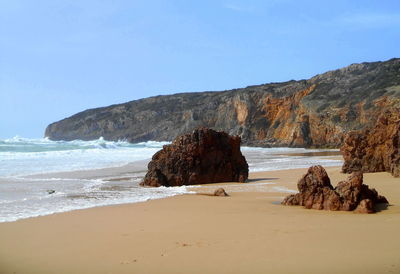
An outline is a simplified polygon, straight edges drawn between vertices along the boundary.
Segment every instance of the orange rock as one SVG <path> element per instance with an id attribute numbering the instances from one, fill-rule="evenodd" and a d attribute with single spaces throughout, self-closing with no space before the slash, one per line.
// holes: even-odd
<path id="1" fill-rule="evenodd" d="M 363 184 L 363 176 L 362 172 L 356 172 L 349 176 L 347 180 L 339 182 L 336 188 L 332 186 L 329 178 L 325 170 L 322 166 L 313 166 L 309 168 L 307 173 L 299 180 L 298 185 L 299 193 L 287 196 L 282 202 L 283 205 L 301 205 L 308 209 L 329 210 L 338 211 L 336 210 L 347 211 L 351 211 L 356 210 L 360 213 L 374 213 L 374 205 L 378 203 L 388 203 L 385 197 L 379 195 L 375 189 L 371 189 L 366 185 Z"/>
<path id="2" fill-rule="evenodd" d="M 366 172 L 391 172 L 393 176 L 398 177 L 400 176 L 400 108 L 396 108 L 387 111 L 379 117 L 375 127 L 370 130 L 358 131 L 354 131 L 349 133 L 344 140 L 344 144 L 341 149 L 344 159 L 344 163 L 341 170 L 345 173 L 348 173 L 359 170 Z"/>

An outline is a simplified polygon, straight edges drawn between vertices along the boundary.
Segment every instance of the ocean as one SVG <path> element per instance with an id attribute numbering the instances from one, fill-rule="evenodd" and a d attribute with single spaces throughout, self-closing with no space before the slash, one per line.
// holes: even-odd
<path id="1" fill-rule="evenodd" d="M 0 222 L 16 221 L 20 219 L 92 207 L 128 203 L 141 202 L 183 194 L 192 193 L 193 187 L 175 187 L 145 188 L 138 186 L 146 172 L 147 165 L 153 154 L 169 142 L 156 142 L 152 141 L 134 144 L 122 141 L 114 142 L 101 139 L 90 141 L 52 141 L 45 138 L 41 139 L 31 139 L 19 137 L 9 139 L 0 140 Z M 242 147 L 241 149 L 249 164 L 250 172 L 298 168 L 304 168 L 317 164 L 325 166 L 340 166 L 343 162 L 331 156 L 337 154 L 338 150 L 324 150 L 296 148 L 266 148 Z M 278 185 L 273 188 L 264 188 L 265 191 L 282 191 Z M 243 188 L 255 186 L 251 184 L 243 184 Z M 296 191 L 287 189 L 288 193 Z"/>

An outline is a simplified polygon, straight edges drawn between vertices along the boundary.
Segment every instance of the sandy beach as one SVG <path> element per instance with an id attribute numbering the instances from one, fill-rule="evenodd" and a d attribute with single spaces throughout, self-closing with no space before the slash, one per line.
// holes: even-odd
<path id="1" fill-rule="evenodd" d="M 387 173 L 365 174 L 364 182 L 389 199 L 390 206 L 375 214 L 366 215 L 347 212 L 330 212 L 283 206 L 278 203 L 288 194 L 288 190 L 295 190 L 297 181 L 307 169 L 288 170 L 252 173 L 248 184 L 222 184 L 231 197 L 215 197 L 191 194 L 140 203 L 100 207 L 21 220 L 14 222 L 0 224 L 0 273 L 400 273 L 400 239 L 398 235 L 400 227 L 400 180 Z M 334 185 L 348 176 L 340 173 L 340 168 L 326 168 Z M 191 189 L 200 193 L 210 193 L 220 185 L 208 185 Z M 275 187 L 273 192 L 269 192 L 269 187 Z"/>
<path id="2" fill-rule="evenodd" d="M 251 1 L 239 0 L 207 1 L 142 1 L 0 0 L 0 65 L 0 274 L 371 274 L 400 273 L 400 50 L 400 0 L 374 1 L 306 1 L 280 0 Z"/>

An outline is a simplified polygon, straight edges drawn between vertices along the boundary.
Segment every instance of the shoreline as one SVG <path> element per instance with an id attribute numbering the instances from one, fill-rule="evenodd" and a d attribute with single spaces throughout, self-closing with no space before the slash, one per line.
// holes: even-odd
<path id="1" fill-rule="evenodd" d="M 290 194 L 286 192 L 268 192 L 274 185 L 296 190 L 296 182 L 307 169 L 297 169 L 250 173 L 250 183 L 226 183 L 194 186 L 197 192 L 210 193 L 222 185 L 231 197 L 215 197 L 203 195 L 181 195 L 144 202 L 96 207 L 19 220 L 14 222 L 0 223 L 0 273 L 159 273 L 161 268 L 164 273 L 360 273 L 395 273 L 400 271 L 400 239 L 396 236 L 400 228 L 400 181 L 386 173 L 365 173 L 365 183 L 377 189 L 379 193 L 387 197 L 390 203 L 388 208 L 375 214 L 357 214 L 350 212 L 330 212 L 278 205 L 277 201 Z M 328 167 L 327 171 L 334 185 L 349 175 L 340 173 L 340 167 Z M 251 186 L 246 192 L 241 189 L 240 185 Z"/>
<path id="2" fill-rule="evenodd" d="M 287 169 L 272 171 L 257 171 L 249 173 L 249 179 L 247 183 L 231 182 L 225 182 L 209 184 L 205 184 L 182 186 L 173 188 L 180 188 L 185 187 L 189 192 L 187 193 L 177 194 L 170 196 L 157 198 L 140 201 L 101 205 L 95 206 L 91 206 L 84 208 L 71 209 L 71 210 L 52 213 L 18 219 L 17 220 L 0 222 L 0 225 L 4 223 L 11 223 L 36 218 L 40 218 L 60 214 L 70 213 L 75 211 L 88 210 L 96 208 L 109 207 L 149 202 L 155 200 L 166 199 L 178 196 L 186 195 L 207 194 L 212 194 L 212 190 L 222 186 L 231 193 L 233 188 L 233 192 L 250 192 L 251 187 L 256 187 L 261 185 L 258 182 L 265 172 L 277 172 L 291 170 L 306 170 L 302 168 L 299 169 Z M 97 169 L 93 169 L 74 171 L 57 172 L 29 175 L 24 178 L 43 179 L 54 178 L 54 176 L 63 179 L 95 179 L 106 176 L 112 176 L 112 179 L 107 179 L 107 181 L 118 181 L 126 179 L 120 176 L 127 176 L 128 171 L 135 165 L 127 164 L 119 167 L 110 167 Z M 287 193 L 287 195 L 297 192 L 294 190 L 282 189 L 282 193 Z M 277 183 L 265 182 L 263 184 L 275 184 Z M 205 193 L 204 191 L 211 191 L 210 193 Z M 332 169 L 336 167 L 328 167 Z M 158 188 L 150 188 L 154 190 Z M 240 189 L 239 191 L 234 189 Z"/>
<path id="3" fill-rule="evenodd" d="M 185 186 L 181 188 L 170 188 L 159 191 L 153 189 L 141 190 L 138 185 L 147 171 L 147 166 L 149 159 L 132 162 L 121 166 L 92 169 L 50 172 L 28 175 L 23 175 L 9 180 L 5 177 L 0 179 L 0 183 L 4 183 L 6 192 L 4 192 L 5 202 L 2 206 L 3 214 L 0 223 L 11 222 L 32 217 L 36 217 L 82 209 L 86 209 L 95 207 L 140 202 L 173 196 L 189 190 L 193 186 Z M 327 156 L 325 151 L 317 151 L 312 150 L 306 153 L 293 152 L 289 153 L 280 151 L 271 154 L 274 156 L 266 156 L 266 160 L 278 166 L 263 163 L 260 159 L 267 152 L 258 150 L 246 153 L 250 160 L 250 173 L 264 172 L 270 168 L 284 170 L 311 165 L 321 161 L 328 166 L 337 165 L 342 162 L 341 157 L 328 155 L 339 153 L 330 151 Z M 12 196 L 12 184 L 26 187 L 24 191 L 31 194 L 24 197 L 15 196 L 9 200 L 7 196 L 9 187 Z M 28 189 L 32 180 L 37 189 Z M 287 158 L 292 165 L 287 163 Z M 303 163 L 301 159 L 306 159 Z M 45 183 L 41 185 L 43 179 Z M 9 210 L 5 207 L 9 206 Z"/>

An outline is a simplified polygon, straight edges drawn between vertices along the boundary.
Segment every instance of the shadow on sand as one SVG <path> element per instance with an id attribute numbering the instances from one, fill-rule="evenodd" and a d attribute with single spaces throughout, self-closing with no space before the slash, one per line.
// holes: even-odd
<path id="1" fill-rule="evenodd" d="M 261 181 L 277 180 L 280 178 L 255 178 L 253 179 L 248 179 L 247 181 L 248 183 L 252 182 L 250 183 Z"/>
<path id="2" fill-rule="evenodd" d="M 380 204 L 375 204 L 374 208 L 376 212 L 380 212 L 386 210 L 391 206 L 392 206 L 391 204 L 383 203 L 378 203 Z"/>

